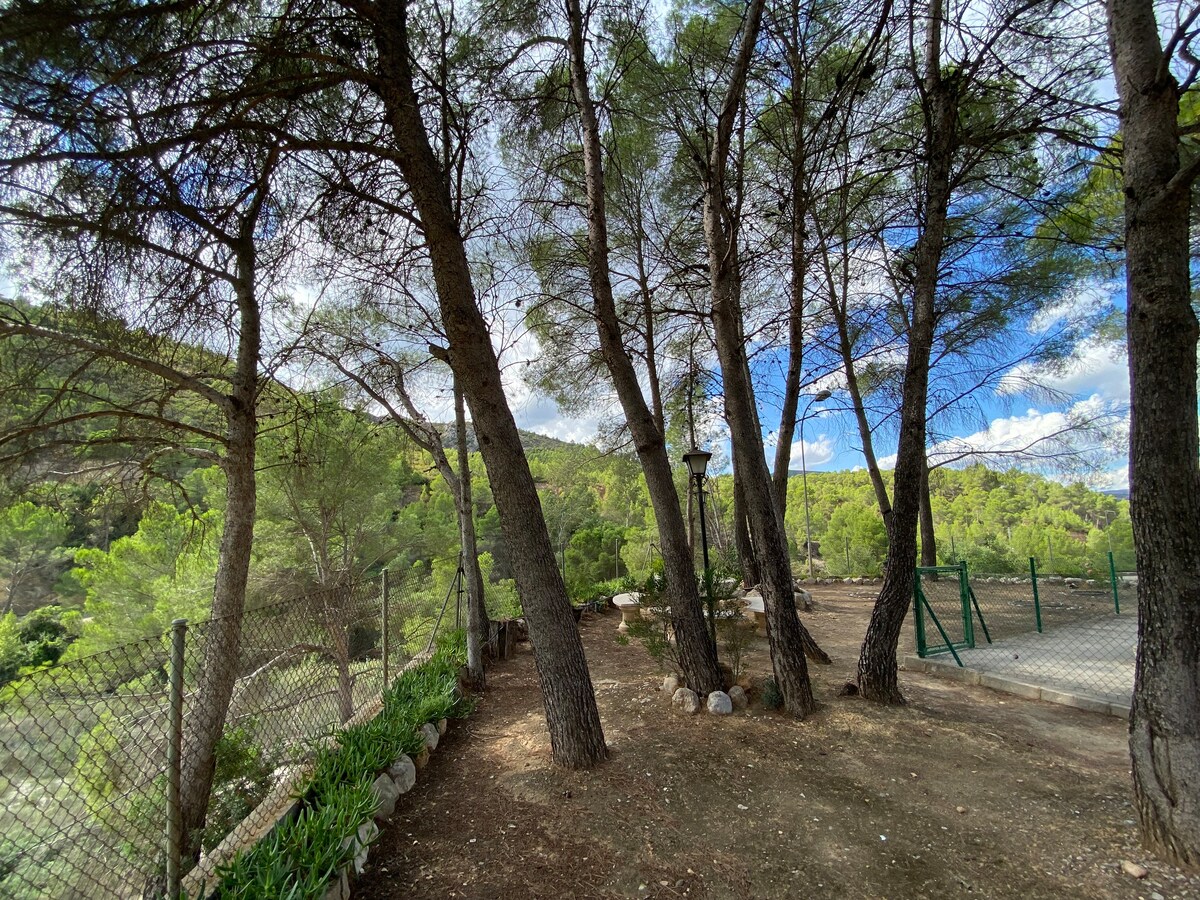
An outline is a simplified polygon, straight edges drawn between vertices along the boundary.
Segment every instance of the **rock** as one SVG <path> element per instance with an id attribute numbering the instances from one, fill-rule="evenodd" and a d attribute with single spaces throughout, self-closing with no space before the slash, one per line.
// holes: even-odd
<path id="1" fill-rule="evenodd" d="M 797 608 L 807 612 L 813 610 L 812 600 L 812 596 L 810 592 L 804 589 L 800 589 L 794 592 L 794 601 Z"/>
<path id="2" fill-rule="evenodd" d="M 426 723 L 420 727 L 419 731 L 424 736 L 427 749 L 432 752 L 437 748 L 440 739 L 440 735 L 436 726 L 430 723 Z"/>
<path id="3" fill-rule="evenodd" d="M 378 837 L 380 833 L 379 828 L 372 819 L 362 823 L 353 837 L 344 839 L 342 844 L 343 848 L 354 846 L 355 854 L 352 864 L 353 870 L 356 875 L 363 875 L 370 850 L 370 846 Z"/>
<path id="4" fill-rule="evenodd" d="M 437 729 L 440 736 L 444 736 L 448 729 L 448 720 L 445 718 L 441 718 L 436 724 Z"/>
<path id="5" fill-rule="evenodd" d="M 392 778 L 386 774 L 378 776 L 371 788 L 377 800 L 377 806 L 373 816 L 378 819 L 388 819 L 394 811 L 400 792 Z"/>
<path id="6" fill-rule="evenodd" d="M 707 709 L 710 714 L 717 715 L 730 715 L 733 711 L 733 707 L 731 697 L 726 693 L 722 691 L 714 691 L 708 695 L 707 702 Z"/>
<path id="7" fill-rule="evenodd" d="M 1127 874 L 1136 879 L 1141 879 L 1146 877 L 1149 873 L 1148 869 L 1134 862 L 1127 860 L 1121 861 L 1121 869 Z"/>
<path id="8" fill-rule="evenodd" d="M 673 674 L 669 674 L 664 677 L 662 689 L 666 695 L 673 698 L 676 691 L 682 686 L 679 678 Z"/>
<path id="9" fill-rule="evenodd" d="M 430 757 L 430 751 L 428 747 L 425 747 L 418 755 L 412 758 L 413 763 L 418 771 L 424 768 L 428 764 Z"/>
<path id="10" fill-rule="evenodd" d="M 687 714 L 694 714 L 698 712 L 700 707 L 700 703 L 698 695 L 693 691 L 685 687 L 680 687 L 674 693 L 672 697 L 672 703 L 674 707 Z"/>
<path id="11" fill-rule="evenodd" d="M 416 784 L 416 767 L 412 759 L 406 755 L 402 755 L 387 769 L 387 774 L 393 779 L 400 794 L 407 793 Z"/>
<path id="12" fill-rule="evenodd" d="M 732 705 L 735 710 L 745 710 L 748 706 L 748 697 L 745 690 L 739 685 L 732 686 L 728 693 Z"/>
<path id="13" fill-rule="evenodd" d="M 344 870 L 332 879 L 322 900 L 349 900 L 351 894 L 347 872 Z"/>
<path id="14" fill-rule="evenodd" d="M 1150 894 L 1150 900 L 1165 900 L 1165 896 L 1156 891 Z"/>
<path id="15" fill-rule="evenodd" d="M 960 805 L 955 807 L 958 814 L 964 814 L 968 811 L 966 807 Z"/>

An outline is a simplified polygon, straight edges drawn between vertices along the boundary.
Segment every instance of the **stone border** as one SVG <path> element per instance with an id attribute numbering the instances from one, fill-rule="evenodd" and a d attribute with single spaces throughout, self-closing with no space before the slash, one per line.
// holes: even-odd
<path id="1" fill-rule="evenodd" d="M 181 894 L 187 898 L 202 893 L 207 897 L 210 883 L 215 886 L 218 868 L 232 861 L 239 853 L 250 849 L 270 834 L 284 821 L 298 810 L 300 798 L 307 789 L 313 768 L 312 761 L 284 767 L 281 771 L 281 778 L 254 810 L 236 826 L 183 877 Z M 368 698 L 351 718 L 340 727 L 344 728 L 365 723 L 375 718 L 383 709 L 383 692 Z M 398 671 L 397 676 L 428 661 L 433 653 L 424 650 L 412 658 Z M 315 745 L 331 746 L 335 739 L 331 736 L 323 736 L 314 741 Z M 349 896 L 347 887 L 345 896 Z"/>
<path id="2" fill-rule="evenodd" d="M 1130 713 L 1130 706 L 1071 692 L 1061 691 L 1017 680 L 1004 676 L 983 672 L 967 667 L 961 667 L 954 663 L 908 655 L 903 659 L 903 668 L 907 671 L 920 672 L 971 685 L 980 686 L 1007 693 L 1026 699 L 1048 702 L 1128 720 Z"/>

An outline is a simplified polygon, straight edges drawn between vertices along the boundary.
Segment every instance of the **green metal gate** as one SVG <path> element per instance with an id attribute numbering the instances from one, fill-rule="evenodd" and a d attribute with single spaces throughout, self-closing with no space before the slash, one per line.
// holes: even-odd
<path id="1" fill-rule="evenodd" d="M 917 567 L 914 582 L 914 615 L 917 655 L 922 658 L 948 652 L 962 666 L 957 650 L 975 648 L 975 641 L 971 592 L 965 563 L 955 566 Z"/>

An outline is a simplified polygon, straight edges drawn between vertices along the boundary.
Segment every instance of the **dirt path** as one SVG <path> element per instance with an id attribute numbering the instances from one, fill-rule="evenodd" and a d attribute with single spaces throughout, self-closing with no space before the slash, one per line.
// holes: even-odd
<path id="1" fill-rule="evenodd" d="M 566 772 L 552 768 L 530 652 L 494 670 L 488 693 L 473 717 L 452 727 L 415 790 L 404 798 L 354 895 L 363 898 L 623 897 L 700 898 L 829 897 L 866 898 L 1023 897 L 1199 898 L 1200 883 L 1147 858 L 1135 845 L 1123 723 L 1119 720 L 913 675 L 901 675 L 910 705 L 890 710 L 836 695 L 851 673 L 874 593 L 866 588 L 817 588 L 818 610 L 805 619 L 836 663 L 813 671 L 823 709 L 808 722 L 796 722 L 757 707 L 729 718 L 673 714 L 660 690 L 661 676 L 641 646 L 618 644 L 615 613 L 585 621 L 582 630 L 611 751 L 611 761 L 592 772 Z M 1140 883 L 1118 870 L 1122 858 L 1146 863 L 1152 874 Z M 764 640 L 751 653 L 751 672 L 769 671 Z"/>

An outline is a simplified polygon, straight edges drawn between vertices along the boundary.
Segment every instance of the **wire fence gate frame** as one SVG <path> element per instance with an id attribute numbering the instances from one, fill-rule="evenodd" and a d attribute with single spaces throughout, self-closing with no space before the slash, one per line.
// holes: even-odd
<path id="1" fill-rule="evenodd" d="M 1036 559 L 1030 558 L 1028 576 L 991 576 L 970 573 L 965 562 L 952 566 L 916 568 L 913 605 L 916 652 L 920 660 L 950 654 L 957 666 L 1111 704 L 1128 706 L 1132 685 L 1137 623 L 1136 574 L 1119 575 L 1110 553 L 1107 579 L 1086 579 L 1040 573 Z"/>

